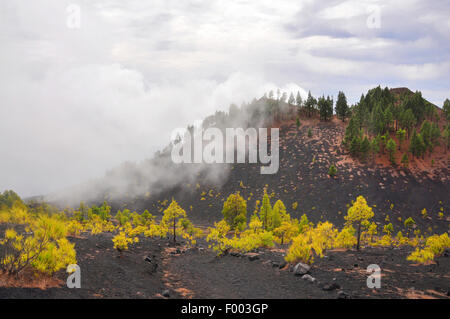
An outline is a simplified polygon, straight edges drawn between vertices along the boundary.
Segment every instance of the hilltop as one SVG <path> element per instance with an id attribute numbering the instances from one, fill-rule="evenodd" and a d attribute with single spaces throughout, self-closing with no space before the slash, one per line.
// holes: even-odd
<path id="1" fill-rule="evenodd" d="M 346 212 L 348 205 L 359 195 L 364 195 L 374 207 L 376 221 L 381 224 L 388 217 L 396 227 L 401 228 L 406 217 L 413 217 L 423 227 L 446 232 L 448 228 L 448 219 L 438 218 L 438 212 L 449 210 L 448 195 L 449 176 L 448 155 L 443 145 L 436 146 L 432 154 L 417 158 L 411 155 L 409 166 L 399 165 L 401 154 L 407 152 L 408 138 L 403 143 L 403 149 L 396 154 L 398 166 L 389 164 L 387 152 L 375 154 L 371 160 L 362 160 L 351 155 L 343 143 L 350 120 L 340 121 L 335 115 L 328 121 L 322 121 L 318 115 L 310 117 L 300 114 L 300 124 L 295 120 L 297 116 L 297 106 L 264 97 L 238 109 L 234 105 L 228 114 L 219 111 L 203 121 L 203 127 L 216 126 L 220 128 L 246 126 L 267 126 L 280 128 L 280 169 L 276 175 L 263 175 L 259 173 L 260 164 L 231 164 L 209 165 L 187 164 L 174 165 L 170 159 L 170 145 L 153 159 L 139 164 L 127 164 L 108 173 L 107 177 L 96 184 L 99 196 L 87 202 L 98 204 L 106 200 L 113 206 L 113 210 L 128 209 L 141 212 L 147 209 L 156 216 L 161 215 L 165 203 L 172 198 L 177 199 L 198 225 L 210 225 L 221 219 L 222 202 L 232 193 L 239 191 L 248 201 L 249 214 L 253 211 L 265 188 L 276 198 L 282 199 L 291 214 L 297 218 L 306 213 L 312 221 L 329 220 L 340 226 L 343 222 L 342 214 Z M 395 105 L 400 105 L 416 94 L 406 88 L 390 89 Z M 365 99 L 381 94 L 382 90 L 377 88 L 368 92 Z M 334 178 L 330 178 L 328 172 L 330 165 L 335 165 L 338 172 Z M 429 224 L 430 220 L 421 218 L 423 208 L 428 211 L 434 225 Z M 445 121 L 440 108 L 435 111 L 440 116 L 439 125 L 443 129 Z M 122 189 L 113 189 L 116 180 L 121 181 Z M 355 105 L 350 109 L 354 114 L 359 106 Z M 389 134 L 396 141 L 395 132 Z"/>

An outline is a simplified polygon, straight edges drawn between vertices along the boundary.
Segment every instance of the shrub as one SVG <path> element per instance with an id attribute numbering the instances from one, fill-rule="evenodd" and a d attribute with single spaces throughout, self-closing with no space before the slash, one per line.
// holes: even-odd
<path id="1" fill-rule="evenodd" d="M 314 257 L 316 256 L 323 257 L 324 250 L 332 248 L 337 235 L 337 231 L 332 224 L 328 222 L 320 223 L 314 228 L 310 228 L 293 239 L 292 245 L 291 245 L 285 258 L 286 262 L 295 262 L 299 261 L 310 264 L 314 262 Z"/>
<path id="2" fill-rule="evenodd" d="M 214 223 L 214 227 L 208 228 L 208 234 L 205 241 L 212 243 L 208 246 L 211 248 L 220 256 L 229 249 L 231 245 L 230 240 L 226 236 L 228 232 L 229 232 L 231 228 L 229 224 L 224 220 L 216 223 Z"/>
<path id="3" fill-rule="evenodd" d="M 413 218 L 410 217 L 408 218 L 404 221 L 404 225 L 407 230 L 407 236 L 409 236 L 410 231 L 414 226 L 416 224 Z"/>
<path id="4" fill-rule="evenodd" d="M 70 264 L 76 263 L 76 253 L 73 245 L 66 240 L 67 229 L 63 222 L 54 217 L 43 216 L 39 216 L 34 219 L 30 217 L 30 224 L 25 225 L 25 235 L 19 234 L 15 229 L 10 228 L 5 231 L 5 237 L 0 242 L 5 252 L 0 261 L 0 267 L 9 274 L 14 274 L 18 275 L 26 268 L 31 267 L 38 271 L 52 274 Z"/>
<path id="5" fill-rule="evenodd" d="M 351 226 L 347 226 L 342 229 L 337 236 L 334 243 L 334 247 L 339 248 L 346 248 L 346 249 L 354 247 L 357 243 L 357 240 L 355 236 L 355 229 Z"/>
<path id="6" fill-rule="evenodd" d="M 122 251 L 125 251 L 129 249 L 129 247 L 128 245 L 134 242 L 137 240 L 127 236 L 127 235 L 124 231 L 120 231 L 112 240 L 114 245 L 114 249 L 117 249 L 122 255 Z"/>
<path id="7" fill-rule="evenodd" d="M 434 235 L 427 238 L 425 246 L 423 249 L 418 248 L 411 254 L 407 258 L 407 260 L 423 263 L 434 260 L 434 259 L 442 254 L 446 249 L 450 247 L 450 239 L 447 233 L 440 235 Z"/>
<path id="8" fill-rule="evenodd" d="M 329 176 L 334 177 L 337 173 L 337 168 L 333 165 L 331 165 L 328 172 Z"/>

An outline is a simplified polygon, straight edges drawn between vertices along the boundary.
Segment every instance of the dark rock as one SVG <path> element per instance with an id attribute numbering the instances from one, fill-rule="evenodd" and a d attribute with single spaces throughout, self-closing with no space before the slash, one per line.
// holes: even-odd
<path id="1" fill-rule="evenodd" d="M 170 291 L 169 290 L 165 290 L 162 292 L 162 296 L 163 296 L 167 298 L 171 297 L 170 296 Z"/>
<path id="2" fill-rule="evenodd" d="M 294 268 L 294 275 L 298 276 L 302 276 L 306 274 L 310 271 L 311 267 L 309 265 L 302 263 L 298 263 Z"/>
<path id="3" fill-rule="evenodd" d="M 147 256 L 144 260 L 147 262 L 152 263 L 153 261 L 151 257 L 149 256 Z"/>
<path id="4" fill-rule="evenodd" d="M 272 263 L 272 267 L 277 268 L 279 268 L 280 264 L 277 262 L 273 261 Z"/>
<path id="5" fill-rule="evenodd" d="M 280 263 L 279 268 L 280 269 L 284 268 L 285 266 L 286 268 L 287 262 L 284 261 Z"/>
<path id="6" fill-rule="evenodd" d="M 328 284 L 324 285 L 322 289 L 325 291 L 330 291 L 338 289 L 340 289 L 340 285 L 336 283 L 331 283 L 333 284 Z"/>
<path id="7" fill-rule="evenodd" d="M 341 290 L 340 290 L 337 295 L 337 298 L 340 299 L 348 299 L 351 297 L 348 294 Z"/>

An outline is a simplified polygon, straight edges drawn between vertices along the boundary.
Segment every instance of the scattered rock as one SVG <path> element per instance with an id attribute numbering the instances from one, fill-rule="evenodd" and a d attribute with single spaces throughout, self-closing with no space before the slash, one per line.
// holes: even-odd
<path id="1" fill-rule="evenodd" d="M 309 272 L 311 267 L 309 265 L 301 263 L 298 263 L 294 268 L 294 275 L 299 276 L 301 276 L 307 274 Z"/>
<path id="2" fill-rule="evenodd" d="M 337 298 L 340 299 L 349 299 L 350 297 L 349 295 L 342 290 L 340 290 L 337 295 Z"/>
<path id="3" fill-rule="evenodd" d="M 254 261 L 259 259 L 259 257 L 260 259 L 259 254 L 255 253 L 250 253 L 246 254 L 246 255 L 250 261 Z"/>
<path id="4" fill-rule="evenodd" d="M 308 274 L 306 274 L 301 277 L 301 278 L 308 281 L 312 283 L 316 282 L 316 279 L 310 275 Z"/>
<path id="5" fill-rule="evenodd" d="M 328 284 L 324 285 L 322 289 L 325 291 L 330 291 L 338 289 L 340 289 L 340 285 L 336 283 L 331 283 L 333 284 Z"/>
<path id="6" fill-rule="evenodd" d="M 280 264 L 278 262 L 272 261 L 272 267 L 277 268 L 279 268 Z"/>
<path id="7" fill-rule="evenodd" d="M 279 268 L 280 269 L 284 268 L 285 266 L 286 268 L 287 262 L 284 261 L 280 263 Z"/>
<path id="8" fill-rule="evenodd" d="M 149 256 L 147 256 L 144 260 L 147 262 L 152 263 L 153 261 L 151 257 Z"/>
<path id="9" fill-rule="evenodd" d="M 165 290 L 162 292 L 162 296 L 168 298 L 170 297 L 170 291 L 169 290 Z"/>

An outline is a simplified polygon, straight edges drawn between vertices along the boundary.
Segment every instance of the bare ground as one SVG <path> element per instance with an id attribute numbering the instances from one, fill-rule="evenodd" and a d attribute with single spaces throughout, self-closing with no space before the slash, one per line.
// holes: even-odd
<path id="1" fill-rule="evenodd" d="M 252 261 L 245 255 L 216 257 L 213 252 L 203 247 L 188 249 L 182 246 L 172 246 L 168 240 L 144 239 L 121 257 L 112 247 L 111 235 L 104 234 L 96 236 L 74 239 L 82 274 L 82 289 L 68 289 L 63 285 L 45 290 L 34 288 L 0 287 L 0 298 L 108 298 L 162 298 L 162 291 L 169 290 L 171 298 L 269 298 L 280 299 L 337 298 L 341 297 L 354 298 L 446 298 L 450 287 L 450 251 L 438 258 L 437 263 L 429 265 L 415 265 L 405 259 L 411 249 L 395 249 L 367 248 L 360 252 L 350 251 L 329 251 L 325 258 L 317 259 L 309 273 L 317 280 L 312 283 L 294 275 L 290 265 L 283 266 L 283 249 L 262 250 L 258 251 L 258 259 Z M 371 264 L 378 264 L 382 269 L 381 289 L 368 289 L 366 283 L 367 278 L 366 267 Z M 340 287 L 329 291 L 323 290 L 323 286 L 335 283 Z M 67 276 L 63 271 L 56 275 L 63 284 Z M 151 262 L 145 260 L 149 255 Z M 158 265 L 155 272 L 154 264 Z"/>

